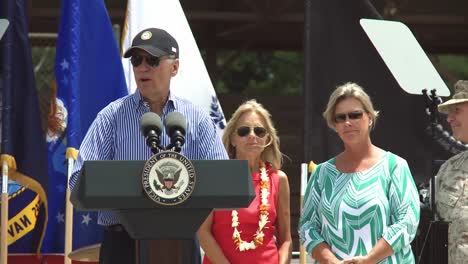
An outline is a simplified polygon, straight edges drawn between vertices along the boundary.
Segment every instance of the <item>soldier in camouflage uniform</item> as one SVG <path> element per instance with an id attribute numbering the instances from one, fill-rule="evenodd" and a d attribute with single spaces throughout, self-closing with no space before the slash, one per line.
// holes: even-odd
<path id="1" fill-rule="evenodd" d="M 443 220 L 451 222 L 449 226 L 448 237 L 448 264 L 468 264 L 468 151 L 464 151 L 451 158 L 444 163 L 437 174 L 436 191 L 436 207 L 439 215 Z M 453 135 L 456 139 L 466 144 L 468 143 L 468 81 L 458 81 L 455 85 L 455 92 L 453 98 L 438 106 L 439 112 L 447 114 L 447 120 L 452 129 Z"/>

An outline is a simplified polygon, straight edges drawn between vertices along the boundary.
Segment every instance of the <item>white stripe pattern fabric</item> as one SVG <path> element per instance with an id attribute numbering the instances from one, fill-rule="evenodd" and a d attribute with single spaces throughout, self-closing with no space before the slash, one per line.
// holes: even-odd
<path id="1" fill-rule="evenodd" d="M 80 147 L 79 155 L 74 167 L 72 177 L 70 181 L 70 186 L 72 190 L 77 181 L 79 172 L 85 160 L 147 160 L 152 156 L 152 152 L 146 144 L 145 139 L 140 131 L 140 120 L 142 115 L 150 111 L 149 106 L 142 99 L 138 91 L 133 94 L 116 100 L 100 111 L 88 131 Z M 164 121 L 168 113 L 176 111 L 184 115 L 187 121 L 187 131 L 184 145 L 182 146 L 181 153 L 192 160 L 208 160 L 229 159 L 212 120 L 202 109 L 188 101 L 177 97 L 171 93 L 160 118 Z M 102 225 L 113 225 L 119 223 L 117 217 L 111 211 L 100 211 L 98 223 Z M 166 146 L 170 144 L 170 137 L 163 131 L 161 137 L 161 145 Z"/>
<path id="2" fill-rule="evenodd" d="M 318 166 L 313 173 L 307 187 L 299 227 L 299 233 L 301 242 L 310 254 L 320 242 L 326 242 L 339 259 L 366 255 L 381 238 L 385 239 L 396 253 L 379 263 L 415 263 L 410 244 L 416 234 L 420 215 L 419 196 L 408 166 L 405 160 L 391 153 L 387 152 L 375 165 L 364 171 L 353 173 L 343 173 L 337 170 L 334 158 Z"/>

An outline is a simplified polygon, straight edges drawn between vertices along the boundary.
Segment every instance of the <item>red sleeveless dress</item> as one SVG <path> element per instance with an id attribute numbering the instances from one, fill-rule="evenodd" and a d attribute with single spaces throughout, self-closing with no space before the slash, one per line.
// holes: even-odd
<path id="1" fill-rule="evenodd" d="M 268 198 L 269 202 L 269 209 L 268 222 L 263 229 L 264 235 L 263 244 L 254 249 L 241 252 L 237 249 L 233 241 L 232 236 L 233 232 L 231 210 L 213 211 L 213 221 L 211 229 L 212 234 L 231 264 L 243 263 L 270 264 L 278 263 L 278 250 L 274 236 L 276 231 L 277 219 L 277 211 L 276 213 L 279 187 L 279 178 L 276 171 L 271 169 L 271 164 L 266 164 L 267 173 L 269 177 L 270 187 L 270 194 Z M 256 196 L 248 208 L 237 209 L 238 213 L 239 224 L 238 229 L 241 234 L 242 241 L 252 241 L 258 228 L 259 214 L 258 208 L 261 203 L 260 194 L 260 172 L 252 174 L 254 188 Z M 210 264 L 212 263 L 205 254 L 203 261 L 204 264 Z"/>

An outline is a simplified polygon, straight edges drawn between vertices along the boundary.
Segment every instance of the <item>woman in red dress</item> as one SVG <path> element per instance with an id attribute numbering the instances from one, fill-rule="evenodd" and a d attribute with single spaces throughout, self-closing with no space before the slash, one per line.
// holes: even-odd
<path id="1" fill-rule="evenodd" d="M 234 113 L 227 126 L 223 136 L 223 142 L 231 159 L 240 159 L 248 161 L 256 194 L 249 207 L 235 210 L 216 210 L 211 213 L 199 229 L 197 234 L 201 245 L 205 253 L 203 264 L 248 263 L 266 263 L 270 264 L 281 263 L 289 263 L 292 249 L 292 242 L 290 230 L 290 211 L 289 186 L 287 176 L 281 169 L 282 155 L 279 149 L 279 140 L 268 111 L 253 99 L 241 105 Z"/>

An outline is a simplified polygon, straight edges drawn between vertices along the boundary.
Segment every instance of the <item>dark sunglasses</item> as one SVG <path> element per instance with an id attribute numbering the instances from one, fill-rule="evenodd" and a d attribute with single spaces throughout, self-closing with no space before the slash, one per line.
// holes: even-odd
<path id="1" fill-rule="evenodd" d="M 135 67 L 137 67 L 142 64 L 144 58 L 146 62 L 150 67 L 154 68 L 158 67 L 160 62 L 160 58 L 158 57 L 153 56 L 149 55 L 149 56 L 136 55 L 132 55 L 130 60 L 132 65 Z"/>
<path id="2" fill-rule="evenodd" d="M 349 118 L 349 120 L 357 120 L 362 118 L 364 113 L 364 111 L 359 110 L 346 113 L 344 113 L 335 115 L 334 119 L 335 123 L 342 123 L 346 122 L 347 118 Z"/>
<path id="3" fill-rule="evenodd" d="M 237 133 L 239 137 L 244 137 L 251 133 L 251 129 L 257 137 L 262 138 L 268 133 L 264 127 L 254 127 L 242 126 L 237 129 Z"/>

